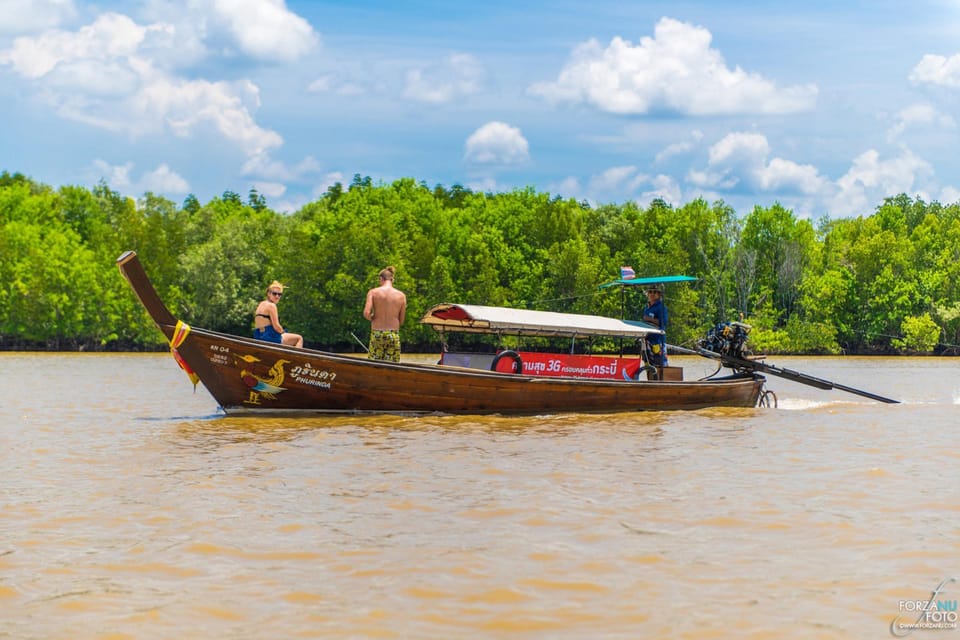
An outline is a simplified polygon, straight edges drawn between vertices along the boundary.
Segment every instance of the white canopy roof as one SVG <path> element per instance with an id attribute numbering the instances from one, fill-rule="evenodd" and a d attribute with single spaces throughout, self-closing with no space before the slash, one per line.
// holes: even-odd
<path id="1" fill-rule="evenodd" d="M 422 318 L 421 323 L 431 325 L 436 329 L 463 332 L 520 335 L 578 337 L 604 336 L 641 338 L 651 334 L 662 334 L 661 330 L 647 323 L 636 321 L 626 321 L 598 316 L 484 306 L 443 303 L 430 308 Z"/>

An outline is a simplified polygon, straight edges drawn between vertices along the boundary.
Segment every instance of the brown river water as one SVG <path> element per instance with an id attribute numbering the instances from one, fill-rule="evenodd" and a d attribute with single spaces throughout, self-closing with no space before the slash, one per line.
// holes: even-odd
<path id="1" fill-rule="evenodd" d="M 769 362 L 904 401 L 890 406 L 838 391 L 823 391 L 770 377 L 780 408 L 529 417 L 383 416 L 269 419 L 224 417 L 201 385 L 196 392 L 168 355 L 0 354 L 0 639 L 309 638 L 724 638 L 783 639 L 892 637 L 890 623 L 917 623 L 917 603 L 937 595 L 955 620 L 960 576 L 960 358 L 771 358 Z M 896 633 L 917 638 L 956 638 L 960 630 L 900 629 Z M 690 379 L 713 369 L 707 360 L 675 358 Z"/>

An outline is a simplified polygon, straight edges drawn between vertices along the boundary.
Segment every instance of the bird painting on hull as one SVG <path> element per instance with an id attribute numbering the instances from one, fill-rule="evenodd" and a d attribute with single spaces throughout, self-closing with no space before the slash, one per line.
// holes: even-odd
<path id="1" fill-rule="evenodd" d="M 286 389 L 281 386 L 285 378 L 285 372 L 283 366 L 290 362 L 280 358 L 269 370 L 267 376 L 260 376 L 245 368 L 241 369 L 240 375 L 245 384 L 253 391 L 269 399 L 276 399 L 276 395 Z M 243 361 L 251 365 L 256 362 L 260 362 L 260 359 L 250 355 L 238 356 Z"/>

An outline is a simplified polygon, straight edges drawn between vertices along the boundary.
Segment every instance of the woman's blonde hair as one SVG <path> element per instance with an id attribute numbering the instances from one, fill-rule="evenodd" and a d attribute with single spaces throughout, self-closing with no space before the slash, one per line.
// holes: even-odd
<path id="1" fill-rule="evenodd" d="M 278 281 L 274 280 L 267 288 L 265 291 L 269 293 L 272 290 L 278 290 L 282 293 L 286 287 Z"/>

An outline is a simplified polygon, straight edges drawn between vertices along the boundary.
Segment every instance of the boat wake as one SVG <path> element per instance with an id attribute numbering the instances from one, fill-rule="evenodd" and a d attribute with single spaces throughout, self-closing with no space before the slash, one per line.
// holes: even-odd
<path id="1" fill-rule="evenodd" d="M 854 404 L 849 401 L 840 401 L 836 400 L 828 401 L 817 400 L 802 398 L 779 398 L 777 408 L 781 410 L 794 411 L 803 411 L 821 409 L 832 406 L 836 406 Z"/>

